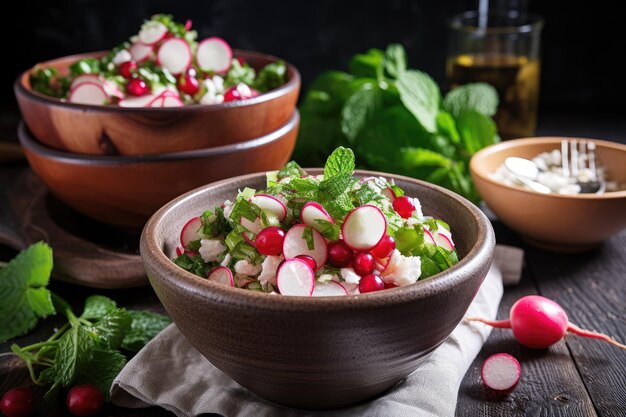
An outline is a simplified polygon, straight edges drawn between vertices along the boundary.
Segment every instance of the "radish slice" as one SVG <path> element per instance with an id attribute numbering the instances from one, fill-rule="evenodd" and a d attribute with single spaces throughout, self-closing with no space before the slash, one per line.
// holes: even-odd
<path id="1" fill-rule="evenodd" d="M 70 92 L 69 101 L 73 103 L 96 105 L 101 105 L 105 104 L 109 97 L 101 84 L 90 82 L 83 82 Z"/>
<path id="2" fill-rule="evenodd" d="M 521 366 L 515 357 L 505 353 L 497 353 L 487 358 L 482 366 L 481 373 L 482 378 L 485 385 L 497 393 L 507 394 L 511 392 L 518 383 L 521 377 Z"/>
<path id="3" fill-rule="evenodd" d="M 278 269 L 276 277 L 277 287 L 282 295 L 299 296 L 311 296 L 314 290 L 315 284 L 315 276 L 313 271 L 309 265 L 304 261 L 300 259 L 291 259 L 283 262 Z"/>
<path id="4" fill-rule="evenodd" d="M 138 63 L 144 62 L 146 60 L 150 57 L 153 51 L 153 47 L 150 45 L 146 45 L 139 42 L 134 42 L 129 49 L 129 53 L 131 54 L 132 60 Z"/>
<path id="5" fill-rule="evenodd" d="M 435 241 L 437 245 L 449 251 L 450 251 L 454 250 L 454 246 L 452 242 L 449 238 L 442 234 L 436 234 L 435 237 Z"/>
<path id="6" fill-rule="evenodd" d="M 93 83 L 102 85 L 102 81 L 97 74 L 81 74 L 72 80 L 70 87 L 70 90 L 72 90 L 84 83 Z"/>
<path id="7" fill-rule="evenodd" d="M 234 278 L 232 273 L 230 269 L 224 266 L 220 266 L 215 268 L 208 273 L 207 279 L 210 281 L 225 285 L 227 286 L 234 287 Z"/>
<path id="8" fill-rule="evenodd" d="M 302 222 L 307 225 L 312 227 L 318 231 L 324 227 L 318 222 L 315 220 L 322 220 L 330 222 L 335 224 L 335 222 L 325 209 L 319 204 L 315 202 L 308 202 L 302 208 L 300 217 Z"/>
<path id="9" fill-rule="evenodd" d="M 240 224 L 249 231 L 255 235 L 259 233 L 262 229 L 261 223 L 261 219 L 259 218 L 255 219 L 255 221 L 253 222 L 244 217 L 240 217 Z"/>
<path id="10" fill-rule="evenodd" d="M 316 297 L 323 296 L 344 296 L 348 294 L 345 288 L 339 283 L 334 281 L 330 281 L 326 283 L 318 282 L 315 283 L 314 290 L 312 296 Z"/>
<path id="11" fill-rule="evenodd" d="M 382 238 L 386 233 L 387 225 L 385 217 L 381 211 L 377 207 L 370 205 L 364 205 L 353 210 L 348 214 L 342 227 L 342 232 L 344 241 L 351 249 L 363 251 L 372 249 Z"/>
<path id="12" fill-rule="evenodd" d="M 213 71 L 219 73 L 227 72 L 230 68 L 233 56 L 232 50 L 226 41 L 218 37 L 211 37 L 199 42 L 196 53 L 196 59 L 199 67 L 204 71 Z"/>
<path id="13" fill-rule="evenodd" d="M 284 220 L 287 214 L 287 208 L 281 201 L 274 197 L 269 195 L 263 194 L 259 194 L 251 197 L 251 202 L 257 206 L 261 209 L 272 214 L 276 216 L 281 223 Z"/>
<path id="14" fill-rule="evenodd" d="M 302 224 L 297 224 L 287 231 L 283 243 L 283 254 L 286 260 L 295 258 L 299 255 L 307 255 L 311 257 L 315 260 L 318 269 L 325 265 L 327 260 L 327 245 L 325 240 L 321 234 L 316 230 Z M 306 241 L 303 235 L 306 229 L 310 229 L 313 237 L 313 249 L 309 249 Z"/>
<path id="15" fill-rule="evenodd" d="M 162 99 L 162 103 L 161 107 L 178 107 L 185 106 L 183 102 L 179 97 L 171 95 L 167 95 Z"/>
<path id="16" fill-rule="evenodd" d="M 451 232 L 440 224 L 437 224 L 438 228 L 437 233 L 439 235 L 441 235 L 448 239 L 448 244 L 452 246 L 453 247 L 455 246 L 453 241 Z M 439 245 L 442 246 L 444 245 Z"/>
<path id="17" fill-rule="evenodd" d="M 183 227 L 181 232 L 180 239 L 182 245 L 185 249 L 189 243 L 196 240 L 203 238 L 202 231 L 203 225 L 199 217 L 194 217 L 187 222 Z"/>
<path id="18" fill-rule="evenodd" d="M 436 245 L 437 244 L 432 234 L 427 228 L 423 228 L 424 234 L 424 239 L 425 243 L 430 243 L 428 244 Z"/>
<path id="19" fill-rule="evenodd" d="M 387 187 L 380 192 L 392 202 L 396 199 L 396 196 L 394 191 L 389 187 Z"/>
<path id="20" fill-rule="evenodd" d="M 167 35 L 168 31 L 167 27 L 163 23 L 155 21 L 148 21 L 142 25 L 138 37 L 140 42 L 146 45 L 153 45 L 160 41 Z"/>
<path id="21" fill-rule="evenodd" d="M 164 97 L 156 97 L 149 105 L 149 107 L 154 107 L 158 108 L 163 107 L 163 105 Z"/>
<path id="22" fill-rule="evenodd" d="M 154 95 L 145 95 L 147 96 L 135 97 L 128 97 L 121 100 L 118 103 L 120 107 L 136 108 L 143 107 L 150 107 L 154 102 L 159 97 Z"/>
<path id="23" fill-rule="evenodd" d="M 167 69 L 173 74 L 180 74 L 186 71 L 192 63 L 192 53 L 188 43 L 183 38 L 170 38 L 163 43 L 160 47 L 157 54 L 157 60 L 160 65 Z"/>
<path id="24" fill-rule="evenodd" d="M 247 243 L 253 247 L 256 247 L 254 240 L 254 236 L 251 232 L 247 231 L 242 232 L 242 236 Z"/>

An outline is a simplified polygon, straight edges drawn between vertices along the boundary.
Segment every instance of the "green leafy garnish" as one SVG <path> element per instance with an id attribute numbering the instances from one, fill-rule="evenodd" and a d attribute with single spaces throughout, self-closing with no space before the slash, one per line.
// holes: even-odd
<path id="1" fill-rule="evenodd" d="M 442 107 L 455 117 L 459 117 L 462 112 L 472 110 L 487 116 L 492 116 L 496 113 L 498 105 L 498 94 L 494 87 L 486 83 L 472 83 L 460 86 L 452 90 L 443 100 Z"/>
<path id="2" fill-rule="evenodd" d="M 50 291 L 46 288 L 48 284 L 53 265 L 52 250 L 46 243 L 40 242 L 34 244 L 19 254 L 5 266 L 0 268 L 0 326 L 0 343 L 25 334 L 34 327 L 39 319 L 55 313 Z"/>
<path id="3" fill-rule="evenodd" d="M 137 352 L 152 339 L 172 321 L 167 317 L 150 311 L 135 311 L 131 310 L 129 313 L 132 320 L 130 330 L 125 336 L 120 347 L 128 351 Z"/>
<path id="4" fill-rule="evenodd" d="M 339 147 L 333 151 L 326 161 L 324 168 L 324 178 L 329 179 L 345 174 L 352 175 L 355 167 L 355 157 L 353 152 L 350 148 Z"/>
<path id="5" fill-rule="evenodd" d="M 260 70 L 254 83 L 254 87 L 261 92 L 266 92 L 274 89 L 282 85 L 286 82 L 287 74 L 287 68 L 284 61 L 280 60 L 273 63 L 268 64 Z"/>

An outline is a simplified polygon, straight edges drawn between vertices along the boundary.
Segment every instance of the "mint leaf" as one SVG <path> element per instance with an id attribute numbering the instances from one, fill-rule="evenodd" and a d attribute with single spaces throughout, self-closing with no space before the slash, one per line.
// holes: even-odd
<path id="1" fill-rule="evenodd" d="M 343 219 L 354 207 L 348 194 L 342 194 L 334 200 L 324 202 L 322 205 L 326 211 L 330 214 L 333 219 Z"/>
<path id="2" fill-rule="evenodd" d="M 407 67 L 407 59 L 406 52 L 404 48 L 401 44 L 390 44 L 387 48 L 385 52 L 385 58 L 384 63 L 385 69 L 390 76 L 394 78 L 398 77 L 406 71 Z"/>
<path id="3" fill-rule="evenodd" d="M 489 84 L 480 82 L 478 83 L 471 83 L 456 87 L 446 95 L 442 103 L 442 107 L 456 118 L 460 116 L 462 112 L 472 110 L 486 116 L 494 116 L 498 107 L 498 95 L 496 89 Z"/>
<path id="4" fill-rule="evenodd" d="M 457 125 L 462 141 L 470 155 L 487 146 L 496 142 L 496 126 L 494 121 L 490 118 L 482 114 L 472 110 L 468 110 L 462 112 L 458 118 Z"/>
<path id="5" fill-rule="evenodd" d="M 130 329 L 131 327 L 132 318 L 125 309 L 115 309 L 107 314 L 93 325 L 93 330 L 104 340 L 105 340 L 109 348 L 118 349 L 121 344 L 123 339 Z"/>
<path id="6" fill-rule="evenodd" d="M 222 207 L 216 206 L 213 211 L 207 210 L 200 216 L 203 226 L 203 234 L 211 238 L 213 238 L 224 235 L 230 232 L 232 228 L 224 215 L 224 211 Z"/>
<path id="7" fill-rule="evenodd" d="M 45 288 L 48 284 L 53 264 L 52 250 L 45 242 L 37 242 L 19 254 L 5 266 L 0 269 L 0 321 L 0 343 L 25 334 L 35 326 L 38 319 L 55 313 L 50 291 Z"/>
<path id="8" fill-rule="evenodd" d="M 449 112 L 441 111 L 437 115 L 436 121 L 438 132 L 450 139 L 451 139 L 453 143 L 460 143 L 460 136 L 457 130 L 454 118 L 452 116 Z"/>
<path id="9" fill-rule="evenodd" d="M 323 173 L 324 173 L 324 179 L 328 179 L 341 174 L 348 174 L 352 175 L 355 167 L 355 157 L 353 152 L 351 149 L 340 146 L 333 151 L 326 161 Z"/>
<path id="10" fill-rule="evenodd" d="M 380 105 L 380 95 L 377 87 L 366 83 L 363 87 L 350 96 L 344 105 L 341 112 L 341 129 L 344 134 L 350 143 L 354 142 L 356 138 L 361 131 Z"/>
<path id="11" fill-rule="evenodd" d="M 261 92 L 266 92 L 274 89 L 282 85 L 286 82 L 287 74 L 287 68 L 283 60 L 277 61 L 267 65 L 260 70 L 254 83 L 254 87 Z"/>
<path id="12" fill-rule="evenodd" d="M 347 190 L 353 181 L 352 173 L 343 173 L 327 179 L 323 180 L 320 184 L 319 190 L 325 200 L 332 200 L 337 198 Z"/>
<path id="13" fill-rule="evenodd" d="M 365 77 L 377 79 L 383 79 L 383 73 L 385 56 L 384 52 L 379 49 L 374 48 L 369 50 L 364 54 L 358 54 L 354 55 L 349 64 L 349 72 L 356 77 Z"/>
<path id="14" fill-rule="evenodd" d="M 417 119 L 426 130 L 433 133 L 436 132 L 436 117 L 439 109 L 440 93 L 438 86 L 430 76 L 423 72 L 415 70 L 409 70 L 398 76 L 397 85 L 401 100 L 406 107 Z"/>
<path id="15" fill-rule="evenodd" d="M 95 385 L 100 388 L 105 396 L 105 400 L 109 401 L 109 394 L 113 381 L 125 365 L 127 361 L 125 356 L 116 350 L 104 349 L 95 349 L 92 353 L 91 359 L 88 364 L 88 369 L 77 377 L 77 383 L 90 383 Z"/>
<path id="16" fill-rule="evenodd" d="M 277 176 L 278 180 L 281 180 L 287 177 L 301 177 L 307 174 L 295 161 L 289 161 L 285 166 L 278 171 Z"/>
<path id="17" fill-rule="evenodd" d="M 310 227 L 304 227 L 303 233 L 302 233 L 301 237 L 306 241 L 308 249 L 310 250 L 314 250 L 315 248 L 314 240 L 313 235 L 313 229 Z"/>
<path id="18" fill-rule="evenodd" d="M 81 318 L 89 320 L 100 319 L 116 309 L 117 305 L 113 300 L 107 297 L 99 295 L 92 295 L 85 300 L 85 304 L 83 312 Z"/>
<path id="19" fill-rule="evenodd" d="M 59 340 L 59 344 L 56 353 L 52 372 L 56 379 L 64 386 L 68 386 L 72 384 L 78 375 L 84 372 L 88 369 L 88 365 L 92 358 L 93 351 L 97 345 L 97 335 L 93 332 L 81 325 L 77 325 L 71 327 Z"/>
<path id="20" fill-rule="evenodd" d="M 126 350 L 133 352 L 137 352 L 166 327 L 172 322 L 169 318 L 160 314 L 148 311 L 141 311 L 129 310 L 128 312 L 132 319 L 130 330 L 123 339 L 121 347 Z"/>
<path id="21" fill-rule="evenodd" d="M 320 219 L 314 219 L 317 224 L 316 228 L 325 238 L 330 240 L 335 241 L 339 239 L 340 232 L 341 230 L 339 226 L 335 223 L 326 220 Z"/>

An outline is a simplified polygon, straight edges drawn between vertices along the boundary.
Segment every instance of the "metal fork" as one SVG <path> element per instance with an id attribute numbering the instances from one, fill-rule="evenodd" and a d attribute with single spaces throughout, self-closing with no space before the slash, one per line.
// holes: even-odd
<path id="1" fill-rule="evenodd" d="M 593 193 L 600 194 L 604 193 L 606 186 L 605 182 L 599 179 L 596 163 L 595 152 L 596 146 L 593 141 L 579 141 L 574 139 L 572 140 L 565 140 L 561 141 L 561 157 L 563 173 L 566 177 L 574 178 L 578 186 L 579 184 L 581 194 Z M 581 180 L 580 176 L 583 169 L 587 168 L 587 164 L 592 177 L 588 180 Z"/>

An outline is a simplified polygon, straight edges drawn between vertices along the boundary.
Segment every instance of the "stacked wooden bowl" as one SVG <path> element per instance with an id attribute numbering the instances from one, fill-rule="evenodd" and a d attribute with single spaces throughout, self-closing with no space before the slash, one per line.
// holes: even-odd
<path id="1" fill-rule="evenodd" d="M 168 201 L 185 192 L 211 182 L 243 174 L 278 169 L 289 160 L 295 144 L 299 123 L 299 115 L 295 107 L 300 87 L 300 77 L 296 68 L 288 64 L 288 80 L 283 86 L 250 99 L 213 105 L 194 105 L 170 108 L 129 108 L 73 104 L 31 90 L 29 78 L 32 69 L 25 72 L 16 80 L 14 89 L 24 122 L 19 131 L 20 141 L 31 167 L 57 197 L 78 211 L 94 219 L 127 229 L 140 229 L 151 214 Z M 244 51 L 235 51 L 235 56 L 242 58 L 257 69 L 279 59 L 273 56 Z M 93 53 L 60 58 L 39 65 L 56 67 L 60 74 L 66 74 L 70 64 L 78 59 L 99 54 Z"/>

